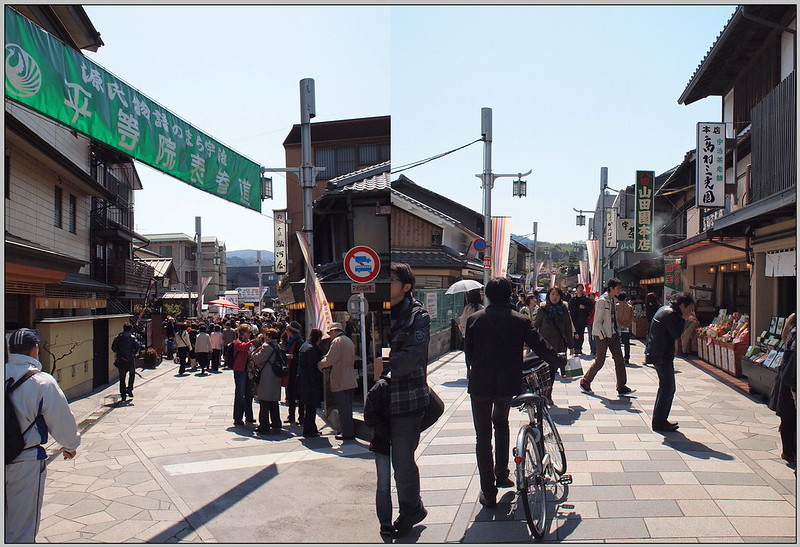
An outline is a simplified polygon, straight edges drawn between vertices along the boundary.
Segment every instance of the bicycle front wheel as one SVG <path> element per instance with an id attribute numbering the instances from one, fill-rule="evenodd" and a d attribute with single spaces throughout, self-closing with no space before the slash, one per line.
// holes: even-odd
<path id="1" fill-rule="evenodd" d="M 542 422 L 542 427 L 544 450 L 549 454 L 553 469 L 558 476 L 562 475 L 566 472 L 567 464 L 563 442 L 549 412 L 545 409 Z"/>
<path id="2" fill-rule="evenodd" d="M 546 477 L 542 462 L 542 457 L 532 432 L 528 429 L 525 433 L 522 446 L 522 453 L 523 481 L 521 492 L 524 510 L 528 525 L 532 534 L 535 538 L 540 539 L 544 536 L 546 519 Z"/>

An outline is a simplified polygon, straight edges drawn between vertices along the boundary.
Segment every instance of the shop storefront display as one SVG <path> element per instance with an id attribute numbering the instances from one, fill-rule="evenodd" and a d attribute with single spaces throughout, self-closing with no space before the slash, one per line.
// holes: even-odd
<path id="1" fill-rule="evenodd" d="M 631 330 L 631 334 L 634 338 L 641 339 L 646 338 L 649 325 L 646 316 L 644 305 L 641 302 L 634 304 L 633 315 Z"/>
<path id="2" fill-rule="evenodd" d="M 741 360 L 747 350 L 749 343 L 749 319 L 748 315 L 735 312 L 729 315 L 725 309 L 721 309 L 716 317 L 710 325 L 697 329 L 698 345 L 698 354 L 700 358 L 720 369 L 725 371 L 734 376 L 739 377 L 743 375 L 742 370 Z"/>
<path id="3" fill-rule="evenodd" d="M 777 373 L 777 369 L 783 358 L 784 344 L 781 335 L 786 318 L 774 316 L 771 319 L 769 328 L 761 333 L 748 348 L 742 358 L 742 371 L 748 378 L 751 393 L 757 394 L 763 397 L 768 397 L 774 384 Z"/>

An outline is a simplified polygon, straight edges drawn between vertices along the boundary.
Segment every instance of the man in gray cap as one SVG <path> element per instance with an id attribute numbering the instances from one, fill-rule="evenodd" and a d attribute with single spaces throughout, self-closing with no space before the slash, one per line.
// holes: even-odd
<path id="1" fill-rule="evenodd" d="M 48 443 L 48 432 L 62 445 L 63 458 L 70 459 L 75 457 L 80 440 L 77 424 L 64 394 L 53 376 L 42 371 L 42 366 L 38 359 L 40 338 L 34 330 L 24 328 L 13 331 L 8 342 L 9 357 L 5 367 L 5 388 L 10 397 L 25 443 L 20 454 L 7 454 L 5 469 L 5 543 L 33 543 L 39 527 L 46 473 L 46 452 L 42 446 Z"/>
<path id="2" fill-rule="evenodd" d="M 341 324 L 337 322 L 330 326 L 328 333 L 332 339 L 328 353 L 318 364 L 320 371 L 330 367 L 330 388 L 334 399 L 334 403 L 338 411 L 341 424 L 341 434 L 334 436 L 338 440 L 355 440 L 355 430 L 352 413 L 353 392 L 357 385 L 354 371 L 355 349 L 354 343 L 345 334 Z"/>

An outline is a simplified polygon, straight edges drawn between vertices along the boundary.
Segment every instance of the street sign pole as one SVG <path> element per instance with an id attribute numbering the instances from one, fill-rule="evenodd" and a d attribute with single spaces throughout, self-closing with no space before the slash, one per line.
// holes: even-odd
<path id="1" fill-rule="evenodd" d="M 364 405 L 366 405 L 366 401 L 368 389 L 367 362 L 366 325 L 365 327 L 366 320 L 367 302 L 364 293 L 359 293 L 360 330 L 361 346 L 362 372 L 363 395 L 364 401 Z"/>

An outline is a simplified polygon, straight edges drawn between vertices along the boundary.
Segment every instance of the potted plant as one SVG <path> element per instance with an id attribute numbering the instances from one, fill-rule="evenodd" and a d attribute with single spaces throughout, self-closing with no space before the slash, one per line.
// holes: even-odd
<path id="1" fill-rule="evenodd" d="M 142 354 L 143 367 L 148 368 L 155 368 L 160 362 L 160 357 L 155 349 L 150 345 Z"/>

